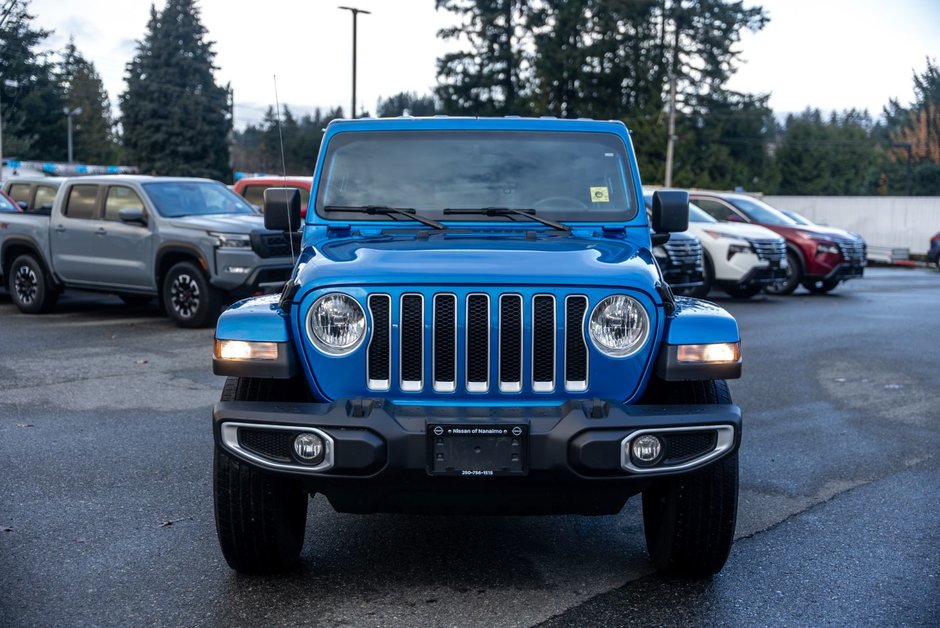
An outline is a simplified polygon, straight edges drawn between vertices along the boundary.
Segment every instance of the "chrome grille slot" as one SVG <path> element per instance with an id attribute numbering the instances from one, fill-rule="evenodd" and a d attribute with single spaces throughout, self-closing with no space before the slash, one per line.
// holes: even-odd
<path id="1" fill-rule="evenodd" d="M 862 240 L 839 238 L 834 239 L 846 261 L 852 263 L 859 263 L 865 261 L 867 256 L 866 245 Z"/>
<path id="2" fill-rule="evenodd" d="M 390 372 L 391 336 L 391 299 L 389 295 L 379 294 L 372 294 L 367 301 L 372 320 L 373 328 L 367 351 L 368 388 L 372 390 L 387 390 L 390 384 L 391 376 Z"/>
<path id="3" fill-rule="evenodd" d="M 532 368 L 533 392 L 549 392 L 555 389 L 555 298 L 551 295 L 535 295 L 533 299 L 532 326 Z"/>
<path id="4" fill-rule="evenodd" d="M 401 390 L 409 392 L 421 391 L 423 387 L 424 355 L 424 328 L 423 297 L 419 294 L 404 294 L 401 299 L 400 342 L 400 360 Z"/>
<path id="5" fill-rule="evenodd" d="M 466 309 L 466 368 L 467 392 L 487 392 L 489 383 L 489 297 L 484 294 L 471 294 L 467 296 Z"/>
<path id="6" fill-rule="evenodd" d="M 750 239 L 749 241 L 759 259 L 770 261 L 780 261 L 786 256 L 786 243 L 781 239 Z"/>
<path id="7" fill-rule="evenodd" d="M 587 297 L 572 295 L 565 298 L 565 390 L 579 392 L 586 390 L 588 377 L 588 350 L 584 336 L 584 319 L 587 308 Z"/>
<path id="8" fill-rule="evenodd" d="M 456 388 L 457 374 L 457 300 L 455 294 L 436 294 L 434 298 L 434 307 L 432 323 L 433 331 L 433 389 L 438 392 L 453 392 Z"/>
<path id="9" fill-rule="evenodd" d="M 522 388 L 523 351 L 523 300 L 520 294 L 505 294 L 500 296 L 499 333 L 499 387 L 501 392 L 519 392 Z"/>
<path id="10" fill-rule="evenodd" d="M 672 264 L 679 268 L 701 270 L 702 262 L 702 252 L 701 243 L 696 239 L 669 241 L 664 246 Z"/>

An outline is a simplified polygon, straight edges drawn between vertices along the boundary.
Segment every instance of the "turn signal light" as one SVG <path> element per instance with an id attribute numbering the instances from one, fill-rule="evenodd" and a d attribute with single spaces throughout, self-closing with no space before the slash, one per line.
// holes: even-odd
<path id="1" fill-rule="evenodd" d="M 216 358 L 231 360 L 276 360 L 278 356 L 278 350 L 277 343 L 273 342 L 254 342 L 235 340 L 222 340 L 216 339 L 215 344 L 215 354 Z"/>
<path id="2" fill-rule="evenodd" d="M 679 345 L 677 349 L 677 358 L 680 363 L 732 363 L 737 362 L 740 358 L 740 342 L 732 343 L 720 343 L 693 345 Z"/>

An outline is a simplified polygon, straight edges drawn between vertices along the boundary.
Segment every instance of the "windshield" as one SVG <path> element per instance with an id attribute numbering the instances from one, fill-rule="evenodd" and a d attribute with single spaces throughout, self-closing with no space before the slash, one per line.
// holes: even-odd
<path id="1" fill-rule="evenodd" d="M 349 132 L 336 135 L 328 145 L 316 205 L 317 214 L 331 219 L 364 220 L 395 220 L 395 216 L 346 212 L 340 209 L 370 206 L 413 208 L 426 217 L 448 221 L 488 221 L 527 220 L 520 215 L 502 211 L 488 215 L 464 213 L 445 214 L 444 210 L 494 208 L 533 209 L 538 216 L 554 220 L 608 222 L 629 220 L 636 212 L 624 142 L 615 135 L 606 133 L 489 131 L 397 131 L 393 132 Z"/>
<path id="2" fill-rule="evenodd" d="M 230 190 L 220 183 L 208 181 L 169 181 L 143 184 L 158 212 L 163 217 L 168 218 L 197 215 L 230 214 L 256 214 L 255 210 L 241 197 Z"/>
<path id="3" fill-rule="evenodd" d="M 19 211 L 19 208 L 12 203 L 6 196 L 0 194 L 0 212 L 12 212 Z"/>
<path id="4" fill-rule="evenodd" d="M 793 226 L 797 224 L 795 221 L 789 218 L 771 206 L 755 198 L 731 197 L 727 199 L 740 210 L 744 212 L 751 220 L 757 223 L 770 224 L 788 226 Z"/>
<path id="5" fill-rule="evenodd" d="M 690 203 L 689 208 L 689 222 L 712 223 L 717 223 L 718 221 L 694 204 Z"/>
<path id="6" fill-rule="evenodd" d="M 779 210 L 799 225 L 810 226 L 815 224 L 803 216 L 797 213 L 789 211 Z"/>

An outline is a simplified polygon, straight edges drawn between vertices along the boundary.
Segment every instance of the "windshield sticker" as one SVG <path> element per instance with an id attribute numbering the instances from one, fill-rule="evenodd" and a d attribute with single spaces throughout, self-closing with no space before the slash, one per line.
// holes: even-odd
<path id="1" fill-rule="evenodd" d="M 604 187 L 590 187 L 590 194 L 592 202 L 597 203 L 609 203 L 609 194 L 608 189 L 605 185 Z"/>

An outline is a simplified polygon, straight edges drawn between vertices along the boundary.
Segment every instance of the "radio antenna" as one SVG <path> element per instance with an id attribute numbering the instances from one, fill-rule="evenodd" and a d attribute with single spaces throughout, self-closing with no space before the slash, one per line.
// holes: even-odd
<path id="1" fill-rule="evenodd" d="M 273 74 L 276 109 L 276 122 L 278 130 L 282 170 L 281 174 L 283 182 L 283 187 L 287 187 L 286 172 L 286 162 L 280 113 L 276 74 Z M 290 221 L 290 212 L 288 212 L 288 223 L 289 229 L 288 234 L 288 238 L 290 249 L 292 264 L 296 263 L 293 238 L 294 228 Z"/>

